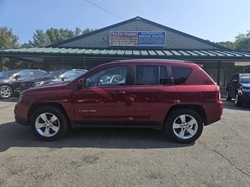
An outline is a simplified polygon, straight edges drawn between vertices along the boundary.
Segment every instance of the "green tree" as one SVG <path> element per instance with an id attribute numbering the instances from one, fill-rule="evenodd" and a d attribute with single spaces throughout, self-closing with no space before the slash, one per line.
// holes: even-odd
<path id="1" fill-rule="evenodd" d="M 15 48 L 19 47 L 19 42 L 18 44 L 19 37 L 13 33 L 11 28 L 4 27 L 0 27 L 0 48 Z M 16 64 L 22 64 L 22 62 L 17 60 L 5 58 L 0 58 L 0 71 L 12 68 L 15 68 L 19 66 Z"/>
<path id="2" fill-rule="evenodd" d="M 236 38 L 236 39 L 234 43 L 235 47 L 235 49 L 240 50 L 250 50 L 250 31 L 246 31 L 248 32 L 245 34 L 240 34 L 234 38 Z"/>
<path id="3" fill-rule="evenodd" d="M 90 32 L 94 31 L 94 29 L 92 29 L 88 28 L 82 31 L 81 29 L 77 27 L 74 31 L 67 29 L 62 29 L 64 28 L 59 29 L 53 28 L 48 29 L 44 32 L 40 29 L 36 30 L 36 31 L 33 36 L 33 41 L 28 40 L 30 41 L 27 43 L 25 43 L 21 46 L 24 47 L 41 47 L 53 44 L 54 43 L 62 41 L 78 36 L 82 33 L 84 34 Z"/>
<path id="4" fill-rule="evenodd" d="M 248 32 L 246 34 L 242 34 L 240 33 L 237 37 L 236 35 L 235 40 L 234 42 L 228 41 L 224 42 L 224 41 L 216 43 L 217 44 L 218 44 L 225 47 L 235 50 L 250 50 L 250 31 L 246 31 Z"/>
<path id="5" fill-rule="evenodd" d="M 84 34 L 97 30 L 95 29 L 87 28 L 83 30 L 82 33 L 83 34 Z"/>
<path id="6" fill-rule="evenodd" d="M 220 45 L 226 47 L 230 49 L 234 49 L 235 48 L 234 43 L 235 42 L 228 41 L 224 42 L 221 42 L 215 43 Z"/>
<path id="7" fill-rule="evenodd" d="M 4 27 L 0 27 L 0 48 L 14 48 L 19 47 L 19 42 L 18 44 L 19 37 L 17 35 L 13 34 L 12 29 L 10 28 Z"/>

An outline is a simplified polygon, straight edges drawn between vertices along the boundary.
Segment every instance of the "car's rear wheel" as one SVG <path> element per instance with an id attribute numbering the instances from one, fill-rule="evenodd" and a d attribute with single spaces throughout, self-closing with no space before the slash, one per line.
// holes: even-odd
<path id="1" fill-rule="evenodd" d="M 189 143 L 193 142 L 199 138 L 202 133 L 203 129 L 203 122 L 201 118 L 198 113 L 193 110 L 189 109 L 178 109 L 173 111 L 172 111 L 167 118 L 166 122 L 165 129 L 170 138 L 180 143 Z"/>
<path id="2" fill-rule="evenodd" d="M 242 106 L 243 103 L 240 98 L 238 94 L 239 93 L 236 93 L 235 98 L 235 106 Z"/>
<path id="3" fill-rule="evenodd" d="M 0 98 L 5 99 L 7 99 L 11 97 L 13 93 L 13 91 L 11 87 L 7 85 L 4 85 L 0 87 Z"/>
<path id="4" fill-rule="evenodd" d="M 68 126 L 68 121 L 63 111 L 58 108 L 54 107 L 43 107 L 35 111 L 31 117 L 30 121 L 30 125 L 31 129 L 35 136 L 41 140 L 47 141 L 51 141 L 56 140 L 60 138 L 67 132 Z"/>
<path id="5" fill-rule="evenodd" d="M 229 92 L 227 90 L 226 95 L 226 99 L 227 101 L 231 101 L 232 98 L 229 96 Z"/>

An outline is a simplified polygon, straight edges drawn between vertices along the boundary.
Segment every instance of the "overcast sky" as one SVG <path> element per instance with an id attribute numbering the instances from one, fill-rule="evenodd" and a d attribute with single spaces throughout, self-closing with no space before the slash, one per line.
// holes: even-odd
<path id="1" fill-rule="evenodd" d="M 59 29 L 61 28 L 75 30 L 76 27 L 83 29 L 87 28 L 100 29 L 138 16 L 191 35 L 214 42 L 225 41 L 234 41 L 236 36 L 240 33 L 246 34 L 250 27 L 250 0 L 0 0 L 0 26 L 11 28 L 14 34 L 19 36 L 19 44 L 25 43 L 32 39 L 33 34 L 37 28 L 45 31 L 51 27 Z"/>

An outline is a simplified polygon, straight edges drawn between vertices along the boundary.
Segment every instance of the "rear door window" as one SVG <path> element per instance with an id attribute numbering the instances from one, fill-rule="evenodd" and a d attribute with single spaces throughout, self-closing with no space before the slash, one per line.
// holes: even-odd
<path id="1" fill-rule="evenodd" d="M 46 72 L 42 71 L 38 71 L 34 70 L 32 71 L 31 72 L 31 77 L 34 78 L 38 78 L 44 75 Z"/>
<path id="2" fill-rule="evenodd" d="M 150 65 L 137 65 L 136 68 L 135 75 L 135 79 L 134 84 L 137 85 L 164 85 L 169 83 L 168 79 L 167 70 L 166 66 Z"/>
<path id="3" fill-rule="evenodd" d="M 192 71 L 192 68 L 185 67 L 173 66 L 172 65 L 172 70 L 174 82 L 175 85 L 179 85 L 184 83 L 190 75 Z"/>

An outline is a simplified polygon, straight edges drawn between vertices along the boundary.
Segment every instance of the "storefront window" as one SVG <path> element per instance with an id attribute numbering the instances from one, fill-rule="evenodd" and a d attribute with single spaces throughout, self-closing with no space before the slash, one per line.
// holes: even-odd
<path id="1" fill-rule="evenodd" d="M 222 87 L 226 87 L 226 69 L 222 69 L 220 72 L 220 85 L 218 86 Z M 213 80 L 217 83 L 217 69 L 206 69 L 205 71 L 210 75 Z"/>

